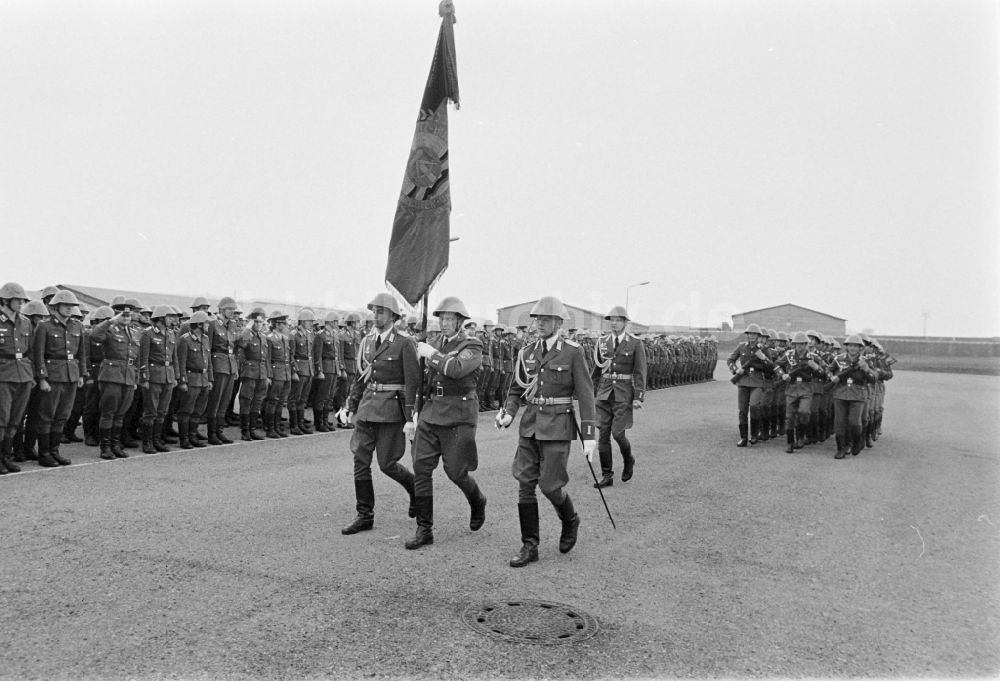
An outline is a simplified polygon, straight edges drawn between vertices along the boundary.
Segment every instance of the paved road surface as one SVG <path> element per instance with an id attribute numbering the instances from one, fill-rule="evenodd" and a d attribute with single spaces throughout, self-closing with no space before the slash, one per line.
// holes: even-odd
<path id="1" fill-rule="evenodd" d="M 465 500 L 438 469 L 434 546 L 407 552 L 401 545 L 413 532 L 402 489 L 377 473 L 376 530 L 347 538 L 338 532 L 354 515 L 347 432 L 102 462 L 82 445 L 67 449 L 78 465 L 0 477 L 4 524 L 0 563 L 0 678 L 75 679 L 501 678 L 996 676 L 1000 670 L 1000 500 L 998 489 L 1000 378 L 902 372 L 889 384 L 884 438 L 856 458 L 835 461 L 832 440 L 789 456 L 778 442 L 737 450 L 735 389 L 725 380 L 652 392 L 632 434 L 638 461 L 635 480 L 606 490 L 619 530 L 612 531 L 581 455 L 573 458 L 571 490 L 584 522 L 576 550 L 560 555 L 556 515 L 543 499 L 541 562 L 516 571 L 506 564 L 517 548 L 516 485 L 509 473 L 516 431 L 498 433 L 482 418 L 478 480 L 489 498 L 486 526 L 471 534 Z M 574 645 L 538 646 L 497 641 L 467 629 L 460 616 L 469 604 L 520 597 L 567 603 L 598 618 L 600 633 Z"/>

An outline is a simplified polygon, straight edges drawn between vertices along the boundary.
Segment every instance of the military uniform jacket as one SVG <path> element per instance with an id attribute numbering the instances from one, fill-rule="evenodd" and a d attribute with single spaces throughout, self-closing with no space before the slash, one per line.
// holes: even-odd
<path id="1" fill-rule="evenodd" d="M 208 337 L 211 351 L 211 358 L 214 374 L 238 374 L 238 364 L 236 356 L 236 342 L 239 336 L 239 331 L 237 322 L 231 320 L 227 322 L 220 316 L 207 324 L 205 333 Z"/>
<path id="2" fill-rule="evenodd" d="M 237 340 L 237 359 L 240 377 L 257 380 L 270 378 L 272 375 L 269 350 L 270 346 L 266 333 L 260 333 L 254 329 L 247 330 L 245 329 Z"/>
<path id="3" fill-rule="evenodd" d="M 93 335 L 93 327 L 84 328 L 84 341 L 87 347 L 88 375 L 88 380 L 92 381 L 96 379 L 99 373 L 101 364 L 103 360 L 103 343 L 95 339 Z"/>
<path id="4" fill-rule="evenodd" d="M 296 373 L 291 360 L 290 343 L 287 336 L 275 330 L 266 335 L 271 374 L 271 378 L 276 381 L 288 381 L 292 379 L 292 375 Z"/>
<path id="5" fill-rule="evenodd" d="M 0 382 L 13 383 L 28 383 L 34 381 L 33 354 L 34 339 L 30 319 L 5 307 L 0 307 Z"/>
<path id="6" fill-rule="evenodd" d="M 625 332 L 616 352 L 614 345 L 615 335 L 609 334 L 598 341 L 598 359 L 602 361 L 610 361 L 610 365 L 602 370 L 596 396 L 596 400 L 608 400 L 613 391 L 615 401 L 630 403 L 634 400 L 643 401 L 647 372 L 647 365 L 644 345 L 638 338 Z"/>
<path id="7" fill-rule="evenodd" d="M 356 413 L 357 419 L 371 422 L 392 423 L 411 419 L 420 378 L 420 369 L 413 340 L 391 330 L 377 350 L 375 349 L 377 334 L 366 335 L 359 348 L 363 370 L 356 378 L 351 387 L 348 410 Z M 402 389 L 382 389 L 384 386 L 402 386 Z"/>
<path id="8" fill-rule="evenodd" d="M 329 377 L 335 377 L 342 371 L 341 342 L 338 333 L 325 328 L 315 334 L 313 343 L 314 361 L 314 367 L 317 374 L 321 372 Z"/>
<path id="9" fill-rule="evenodd" d="M 82 323 L 72 317 L 62 321 L 54 314 L 49 320 L 39 323 L 34 332 L 34 366 L 36 377 L 39 381 L 44 378 L 50 382 L 75 383 L 82 377 L 86 377 L 88 372 L 87 352 Z"/>
<path id="10" fill-rule="evenodd" d="M 349 374 L 355 374 L 358 370 L 356 365 L 358 342 L 358 336 L 356 331 L 351 329 L 345 329 L 340 333 L 341 343 L 341 355 L 345 371 Z"/>
<path id="11" fill-rule="evenodd" d="M 766 383 L 765 376 L 765 371 L 770 369 L 770 360 L 763 360 L 756 354 L 761 347 L 759 343 L 755 344 L 751 347 L 747 342 L 742 342 L 736 347 L 727 360 L 730 370 L 735 371 L 737 363 L 744 369 L 744 374 L 740 376 L 737 385 L 748 387 L 765 387 Z"/>
<path id="12" fill-rule="evenodd" d="M 493 369 L 493 364 L 491 355 L 492 345 L 492 340 L 489 334 L 481 331 L 478 335 L 480 339 L 482 347 L 482 369 Z"/>
<path id="13" fill-rule="evenodd" d="M 426 400 L 419 416 L 421 421 L 440 426 L 465 425 L 476 425 L 478 418 L 478 407 L 477 382 L 483 359 L 483 348 L 480 340 L 460 332 L 450 340 L 440 338 L 431 343 L 438 352 L 427 360 Z"/>
<path id="14" fill-rule="evenodd" d="M 785 388 L 786 395 L 801 396 L 812 393 L 812 382 L 822 376 L 825 369 L 825 364 L 822 358 L 817 354 L 807 350 L 800 358 L 794 348 L 790 348 L 777 357 L 775 364 L 776 368 L 789 375 L 789 380 Z M 820 367 L 819 371 L 812 368 L 809 364 L 810 360 Z"/>
<path id="15" fill-rule="evenodd" d="M 98 376 L 98 381 L 123 384 L 134 387 L 137 383 L 137 367 L 139 351 L 139 338 L 129 324 L 115 323 L 112 317 L 92 328 L 91 339 L 101 344 L 103 356 Z"/>
<path id="16" fill-rule="evenodd" d="M 297 326 L 290 332 L 289 337 L 292 359 L 295 368 L 295 372 L 301 377 L 308 377 L 313 375 L 313 348 L 314 340 L 312 331 Z"/>
<path id="17" fill-rule="evenodd" d="M 549 353 L 542 358 L 544 341 L 540 340 L 524 346 L 519 353 L 515 378 L 508 392 L 504 407 L 507 413 L 514 417 L 523 401 L 526 406 L 519 427 L 519 436 L 551 441 L 577 439 L 573 404 L 532 404 L 528 399 L 541 400 L 548 398 L 575 398 L 579 401 L 581 433 L 584 439 L 595 439 L 595 404 L 593 383 L 588 373 L 582 349 L 575 341 L 557 339 Z"/>
<path id="18" fill-rule="evenodd" d="M 161 330 L 154 325 L 144 330 L 140 336 L 139 367 L 140 383 L 162 384 L 175 385 L 177 381 L 177 350 L 178 342 L 176 333 L 171 329 Z"/>
<path id="19" fill-rule="evenodd" d="M 178 377 L 179 382 L 194 387 L 207 387 L 214 379 L 213 363 L 211 356 L 211 346 L 207 334 L 203 332 L 197 338 L 193 332 L 189 331 L 181 336 L 177 344 L 177 355 Z"/>
<path id="20" fill-rule="evenodd" d="M 866 369 L 857 362 L 852 362 L 846 352 L 835 356 L 830 364 L 829 371 L 834 376 L 839 376 L 839 382 L 835 384 L 832 395 L 833 399 L 852 401 L 863 401 L 867 399 L 867 385 L 875 380 L 876 373 L 870 366 Z"/>

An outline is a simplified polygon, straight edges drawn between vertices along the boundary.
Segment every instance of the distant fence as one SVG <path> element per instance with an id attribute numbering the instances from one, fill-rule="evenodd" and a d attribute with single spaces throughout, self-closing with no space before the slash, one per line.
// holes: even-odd
<path id="1" fill-rule="evenodd" d="M 911 337 L 894 337 L 876 336 L 886 351 L 891 355 L 910 355 L 948 357 L 1000 357 L 1000 340 L 980 338 L 976 339 L 966 338 L 933 338 Z"/>

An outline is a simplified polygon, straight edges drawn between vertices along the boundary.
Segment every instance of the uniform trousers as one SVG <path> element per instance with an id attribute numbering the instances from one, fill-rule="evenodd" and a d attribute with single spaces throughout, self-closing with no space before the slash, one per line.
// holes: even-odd
<path id="1" fill-rule="evenodd" d="M 478 468 L 478 452 L 475 438 L 477 425 L 471 424 L 449 425 L 430 424 L 422 421 L 418 423 L 412 450 L 415 496 L 433 496 L 433 473 L 441 459 L 446 476 L 469 498 L 473 498 L 478 488 L 475 482 L 468 474 Z"/>
<path id="2" fill-rule="evenodd" d="M 84 385 L 84 394 L 83 417 L 85 425 L 89 422 L 96 426 L 100 418 L 100 384 L 96 381 L 92 381 Z"/>
<path id="3" fill-rule="evenodd" d="M 518 503 L 523 504 L 537 503 L 535 490 L 536 485 L 554 506 L 559 506 L 565 501 L 566 495 L 563 489 L 570 480 L 567 467 L 571 443 L 567 440 L 539 440 L 534 437 L 526 437 L 520 436 L 512 467 L 512 475 L 519 482 Z"/>
<path id="4" fill-rule="evenodd" d="M 206 417 L 224 420 L 231 401 L 233 386 L 233 374 L 216 372 L 213 377 L 213 381 L 212 388 L 208 396 Z"/>
<path id="5" fill-rule="evenodd" d="M 738 411 L 740 424 L 746 424 L 748 416 L 756 421 L 760 416 L 760 409 L 763 399 L 763 390 L 759 387 L 738 385 Z"/>
<path id="6" fill-rule="evenodd" d="M 242 417 L 244 415 L 257 414 L 260 412 L 268 391 L 267 378 L 261 378 L 257 379 L 244 377 L 240 381 L 239 404 L 239 413 Z"/>
<path id="7" fill-rule="evenodd" d="M 143 400 L 143 413 L 142 422 L 149 427 L 157 420 L 164 420 L 170 406 L 172 396 L 175 386 L 168 383 L 156 383 L 150 382 L 147 388 L 142 388 Z"/>
<path id="8" fill-rule="evenodd" d="M 833 402 L 835 419 L 834 424 L 837 440 L 845 444 L 852 443 L 856 446 L 862 435 L 862 414 L 865 404 L 864 400 L 846 400 L 834 398 Z"/>
<path id="9" fill-rule="evenodd" d="M 38 434 L 53 433 L 61 434 L 68 418 L 72 410 L 78 386 L 76 381 L 71 382 L 49 382 L 51 388 L 49 392 L 39 392 L 38 419 Z"/>
<path id="10" fill-rule="evenodd" d="M 289 409 L 305 409 L 313 379 L 313 376 L 300 376 L 298 381 L 292 381 L 287 401 Z"/>
<path id="11" fill-rule="evenodd" d="M 120 383 L 101 381 L 100 386 L 100 410 L 101 414 L 99 426 L 102 430 L 117 427 L 121 427 L 124 421 L 124 417 L 132 403 L 136 386 Z"/>
<path id="12" fill-rule="evenodd" d="M 320 379 L 317 377 L 314 382 L 315 387 L 313 403 L 313 411 L 316 412 L 333 408 L 333 392 L 337 381 L 337 377 L 335 373 L 324 373 L 324 378 Z"/>
<path id="13" fill-rule="evenodd" d="M 274 415 L 276 419 L 280 419 L 282 415 L 282 411 L 288 403 L 291 386 L 292 381 L 286 380 L 273 380 L 267 391 L 266 397 L 264 401 L 264 412 L 268 415 Z"/>
<path id="14" fill-rule="evenodd" d="M 366 421 L 355 419 L 350 446 L 354 461 L 354 481 L 372 481 L 371 465 L 374 455 L 380 469 L 383 473 L 406 487 L 412 479 L 412 474 L 398 463 L 405 452 L 406 441 L 403 431 L 403 421 L 385 423 Z"/>
<path id="15" fill-rule="evenodd" d="M 809 423 L 812 411 L 813 393 L 810 386 L 798 387 L 793 383 L 785 389 L 785 411 L 786 425 L 790 428 L 797 424 L 803 426 Z"/>
<path id="16" fill-rule="evenodd" d="M 194 386 L 188 385 L 187 391 L 182 391 L 181 402 L 177 414 L 179 421 L 183 421 L 197 415 L 203 414 L 207 406 L 210 392 L 207 386 Z"/>
<path id="17" fill-rule="evenodd" d="M 31 382 L 16 383 L 12 382 L 0 382 L 0 435 L 9 439 L 13 437 L 19 428 L 25 413 L 31 393 L 32 386 Z"/>
<path id="18" fill-rule="evenodd" d="M 598 450 L 603 475 L 613 475 L 613 459 L 610 441 L 612 437 L 618 443 L 623 459 L 627 463 L 631 456 L 631 446 L 625 431 L 633 425 L 633 408 L 631 402 L 621 401 L 616 401 L 613 389 L 607 400 L 599 400 L 595 402 L 598 431 Z"/>

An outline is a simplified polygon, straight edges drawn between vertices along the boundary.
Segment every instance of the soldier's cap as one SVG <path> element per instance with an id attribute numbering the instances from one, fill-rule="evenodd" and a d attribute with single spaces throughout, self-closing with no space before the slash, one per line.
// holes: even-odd
<path id="1" fill-rule="evenodd" d="M 132 310 L 137 311 L 141 310 L 143 308 L 143 304 L 136 298 L 127 298 L 123 304 L 132 308 Z"/>
<path id="2" fill-rule="evenodd" d="M 273 310 L 268 316 L 268 321 L 274 321 L 287 320 L 288 314 L 280 310 Z"/>
<path id="3" fill-rule="evenodd" d="M 192 310 L 196 310 L 202 307 L 210 307 L 210 305 L 206 298 L 202 296 L 197 296 L 192 302 L 190 306 Z"/>
<path id="4" fill-rule="evenodd" d="M 209 319 L 208 314 L 202 310 L 197 310 L 192 314 L 188 323 L 192 324 L 206 323 Z"/>
<path id="5" fill-rule="evenodd" d="M 124 307 L 126 303 L 126 298 L 122 295 L 114 296 L 110 303 L 110 306 L 113 311 L 121 311 Z"/>
<path id="6" fill-rule="evenodd" d="M 101 321 L 112 318 L 114 315 L 112 308 L 110 306 L 102 305 L 92 312 L 91 321 Z"/>
<path id="7" fill-rule="evenodd" d="M 267 317 L 266 311 L 261 307 L 254 307 L 250 314 L 251 319 L 257 317 L 263 318 Z"/>
<path id="8" fill-rule="evenodd" d="M 160 319 L 169 315 L 175 315 L 177 314 L 169 305 L 161 304 L 155 307 L 150 318 L 155 319 Z"/>
<path id="9" fill-rule="evenodd" d="M 217 308 L 220 312 L 225 309 L 229 309 L 236 310 L 237 306 L 235 301 L 232 297 L 226 297 L 222 298 L 219 302 Z"/>
<path id="10" fill-rule="evenodd" d="M 79 305 L 79 301 L 73 292 L 68 290 L 57 290 L 57 291 L 49 302 L 49 305 L 53 306 L 61 304 L 74 305 Z"/>
<path id="11" fill-rule="evenodd" d="M 41 298 L 44 299 L 55 295 L 61 290 L 56 286 L 50 285 L 44 288 L 41 293 Z"/>

